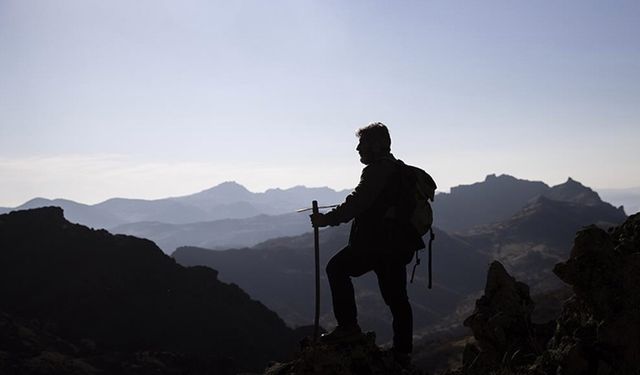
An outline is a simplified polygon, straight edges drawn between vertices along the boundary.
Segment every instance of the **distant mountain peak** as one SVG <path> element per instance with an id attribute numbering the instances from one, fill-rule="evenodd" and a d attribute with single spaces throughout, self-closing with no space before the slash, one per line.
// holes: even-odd
<path id="1" fill-rule="evenodd" d="M 213 187 L 216 188 L 235 188 L 247 190 L 244 186 L 235 181 L 225 181 Z"/>
<path id="2" fill-rule="evenodd" d="M 214 192 L 217 193 L 233 193 L 250 194 L 251 192 L 244 186 L 240 184 L 235 181 L 226 181 L 219 184 L 208 189 L 207 189 L 195 194 L 210 193 Z"/>
<path id="3" fill-rule="evenodd" d="M 502 174 L 498 175 L 494 173 L 490 174 L 488 174 L 485 178 L 484 182 L 489 182 L 502 180 L 503 181 L 510 181 L 519 180 L 515 177 L 507 174 Z"/>
<path id="4" fill-rule="evenodd" d="M 568 177 L 567 181 L 561 184 L 553 186 L 549 191 L 544 193 L 545 196 L 551 199 L 579 203 L 589 205 L 598 205 L 603 203 L 598 194 L 590 188 L 575 180 L 570 177 Z"/>

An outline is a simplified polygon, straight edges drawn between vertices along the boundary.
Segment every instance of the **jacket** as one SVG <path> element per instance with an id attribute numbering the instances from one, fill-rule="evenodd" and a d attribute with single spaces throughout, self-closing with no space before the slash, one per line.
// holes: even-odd
<path id="1" fill-rule="evenodd" d="M 408 221 L 401 221 L 394 219 L 389 216 L 392 207 L 397 203 L 400 192 L 400 162 L 391 153 L 377 159 L 365 167 L 362 171 L 359 183 L 352 193 L 346 197 L 344 202 L 325 215 L 328 224 L 333 226 L 353 220 L 348 244 L 355 249 L 396 256 L 404 262 L 408 263 L 416 250 L 425 247 L 422 239 L 412 228 Z"/>

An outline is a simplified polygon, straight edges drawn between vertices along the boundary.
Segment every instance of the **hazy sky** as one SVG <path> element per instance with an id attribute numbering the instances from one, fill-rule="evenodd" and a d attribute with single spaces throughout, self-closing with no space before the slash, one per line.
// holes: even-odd
<path id="1" fill-rule="evenodd" d="M 152 198 L 192 193 L 232 179 L 254 191 L 299 185 L 345 188 L 356 186 L 361 169 L 355 149 L 354 130 L 372 121 L 383 121 L 391 128 L 393 154 L 430 172 L 442 188 L 483 180 L 487 173 L 504 173 L 557 185 L 570 176 L 592 187 L 640 187 L 640 1 L 450 1 L 238 1 L 0 0 L 0 206 L 15 206 L 35 196 L 94 203 L 113 196 Z"/>

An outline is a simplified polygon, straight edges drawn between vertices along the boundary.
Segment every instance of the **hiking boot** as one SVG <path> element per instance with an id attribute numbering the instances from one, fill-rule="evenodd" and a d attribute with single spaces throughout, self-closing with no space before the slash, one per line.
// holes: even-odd
<path id="1" fill-rule="evenodd" d="M 338 326 L 332 331 L 328 333 L 325 333 L 320 336 L 320 341 L 327 344 L 345 343 L 357 341 L 363 337 L 362 332 L 359 326 L 357 325 L 348 327 L 342 326 Z"/>

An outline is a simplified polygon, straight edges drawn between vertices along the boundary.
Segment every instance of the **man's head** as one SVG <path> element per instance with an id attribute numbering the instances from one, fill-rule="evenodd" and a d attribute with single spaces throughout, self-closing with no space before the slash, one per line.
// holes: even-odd
<path id="1" fill-rule="evenodd" d="M 390 153 L 390 149 L 391 141 L 388 129 L 382 122 L 375 122 L 357 130 L 356 135 L 360 140 L 356 149 L 360 155 L 360 161 L 364 164 L 368 164 L 380 157 Z"/>

